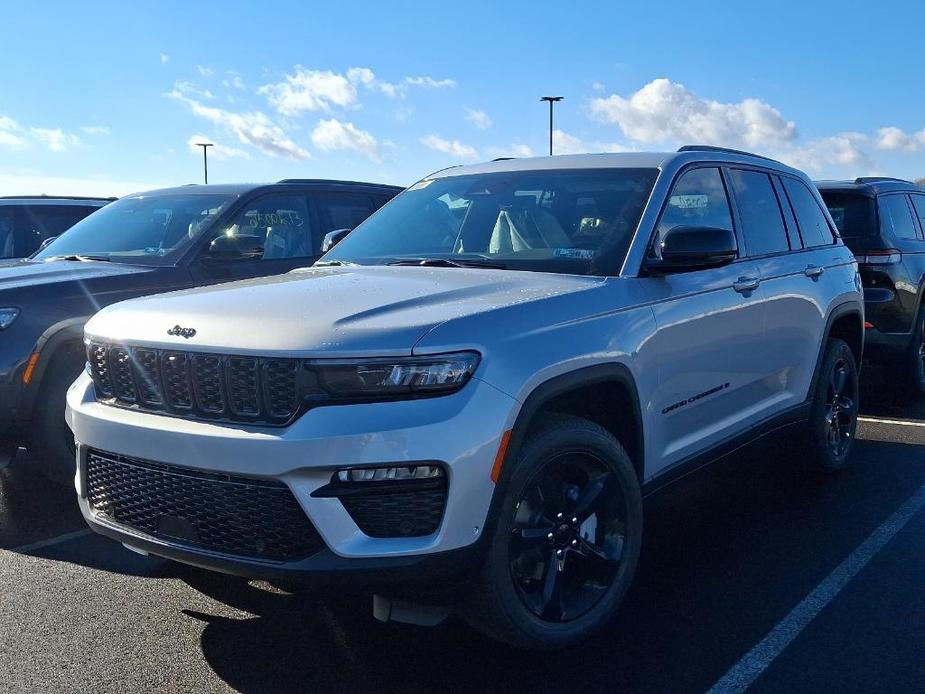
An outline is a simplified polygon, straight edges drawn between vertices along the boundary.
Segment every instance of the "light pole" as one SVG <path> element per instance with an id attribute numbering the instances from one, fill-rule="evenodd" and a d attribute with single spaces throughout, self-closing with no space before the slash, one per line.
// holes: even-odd
<path id="1" fill-rule="evenodd" d="M 549 102 L 549 153 L 551 157 L 553 154 L 553 108 L 555 103 L 565 99 L 561 96 L 543 96 L 540 100 Z"/>
<path id="2" fill-rule="evenodd" d="M 207 148 L 214 146 L 214 143 L 197 143 L 195 145 L 203 148 L 204 179 L 204 183 L 208 185 L 208 176 L 207 153 Z"/>

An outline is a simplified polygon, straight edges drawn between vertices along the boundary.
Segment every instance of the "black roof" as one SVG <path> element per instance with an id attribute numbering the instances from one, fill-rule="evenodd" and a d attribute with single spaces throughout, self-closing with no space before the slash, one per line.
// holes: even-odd
<path id="1" fill-rule="evenodd" d="M 882 193 L 912 191 L 925 192 L 925 188 L 921 187 L 910 181 L 898 178 L 884 177 L 860 177 L 853 180 L 825 180 L 813 181 L 820 191 L 830 191 L 851 192 L 872 197 Z"/>
<path id="2" fill-rule="evenodd" d="M 178 186 L 137 192 L 132 195 L 150 194 L 195 195 L 200 194 L 241 195 L 264 189 L 270 190 L 288 185 L 297 185 L 312 188 L 336 189 L 341 188 L 349 189 L 364 188 L 374 191 L 397 193 L 404 189 L 404 187 L 384 184 L 326 179 L 284 179 L 274 183 L 239 183 L 217 184 L 189 184 Z"/>

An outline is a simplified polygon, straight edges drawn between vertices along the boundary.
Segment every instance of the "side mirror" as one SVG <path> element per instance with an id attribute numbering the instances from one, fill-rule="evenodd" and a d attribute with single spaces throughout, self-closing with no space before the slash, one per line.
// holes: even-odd
<path id="1" fill-rule="evenodd" d="M 733 230 L 710 227 L 688 226 L 678 226 L 669 230 L 662 239 L 659 249 L 660 258 L 653 258 L 647 265 L 647 269 L 654 274 L 663 274 L 714 268 L 726 265 L 737 258 L 737 242 Z"/>
<path id="2" fill-rule="evenodd" d="M 327 233 L 324 237 L 321 248 L 321 253 L 326 253 L 350 233 L 353 229 L 345 228 L 337 229 Z"/>
<path id="3" fill-rule="evenodd" d="M 265 237 L 252 235 L 220 235 L 211 241 L 207 253 L 203 256 L 204 260 L 219 262 L 235 262 L 262 259 L 264 252 Z"/>

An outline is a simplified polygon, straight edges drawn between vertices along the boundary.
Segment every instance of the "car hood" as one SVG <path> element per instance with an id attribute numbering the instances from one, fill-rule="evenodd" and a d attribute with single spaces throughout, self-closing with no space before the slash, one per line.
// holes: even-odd
<path id="1" fill-rule="evenodd" d="M 454 319 L 596 287 L 602 278 L 491 269 L 360 266 L 343 268 L 309 268 L 274 277 L 255 279 L 131 300 L 102 309 L 87 325 L 87 334 L 94 338 L 189 350 L 301 356 L 410 354 L 416 342 L 435 326 Z M 176 326 L 185 329 L 180 335 L 167 333 Z"/>
<path id="2" fill-rule="evenodd" d="M 8 261 L 0 261 L 0 291 L 7 289 L 29 288 L 48 284 L 90 280 L 102 277 L 125 275 L 148 272 L 151 268 L 108 262 L 84 261 L 45 261 L 12 260 Z"/>

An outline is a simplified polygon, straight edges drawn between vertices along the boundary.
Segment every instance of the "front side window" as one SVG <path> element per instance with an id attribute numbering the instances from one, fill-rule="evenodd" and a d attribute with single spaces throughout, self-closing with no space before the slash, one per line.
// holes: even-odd
<path id="1" fill-rule="evenodd" d="M 769 176 L 765 173 L 750 170 L 732 169 L 730 175 L 736 198 L 739 216 L 749 256 L 760 256 L 789 250 L 789 243 L 785 226 L 778 200 Z"/>
<path id="2" fill-rule="evenodd" d="M 730 207 L 721 174 L 719 168 L 698 168 L 684 172 L 676 182 L 669 197 L 667 206 L 663 212 L 657 228 L 656 242 L 654 248 L 659 248 L 666 233 L 671 229 L 678 226 L 688 226 L 720 228 L 729 230 L 733 229 Z"/>
<path id="3" fill-rule="evenodd" d="M 805 248 L 834 244 L 834 236 L 825 215 L 815 197 L 803 182 L 782 175 L 786 192 L 792 206 L 803 241 Z"/>
<path id="4" fill-rule="evenodd" d="M 228 236 L 254 236 L 256 245 L 263 248 L 263 260 L 311 257 L 314 253 L 313 238 L 306 200 L 301 194 L 271 194 L 259 198 L 245 205 L 234 217 L 229 225 L 220 232 Z"/>
<path id="5" fill-rule="evenodd" d="M 881 233 L 889 234 L 891 232 L 897 239 L 917 239 L 917 233 L 910 208 L 904 195 L 888 195 L 878 198 Z"/>
<path id="6" fill-rule="evenodd" d="M 581 274 L 613 272 L 621 266 L 658 172 L 654 169 L 604 169 L 572 171 L 518 171 L 452 176 L 421 181 L 404 192 L 362 224 L 326 255 L 324 260 L 369 264 L 410 263 L 418 261 L 490 264 L 509 268 Z"/>
<path id="7" fill-rule="evenodd" d="M 85 256 L 118 262 L 136 263 L 144 265 L 172 265 L 182 253 L 232 200 L 235 196 L 211 194 L 142 194 L 124 198 L 105 206 L 77 223 L 33 257 L 37 260 L 50 260 L 75 256 Z"/>

